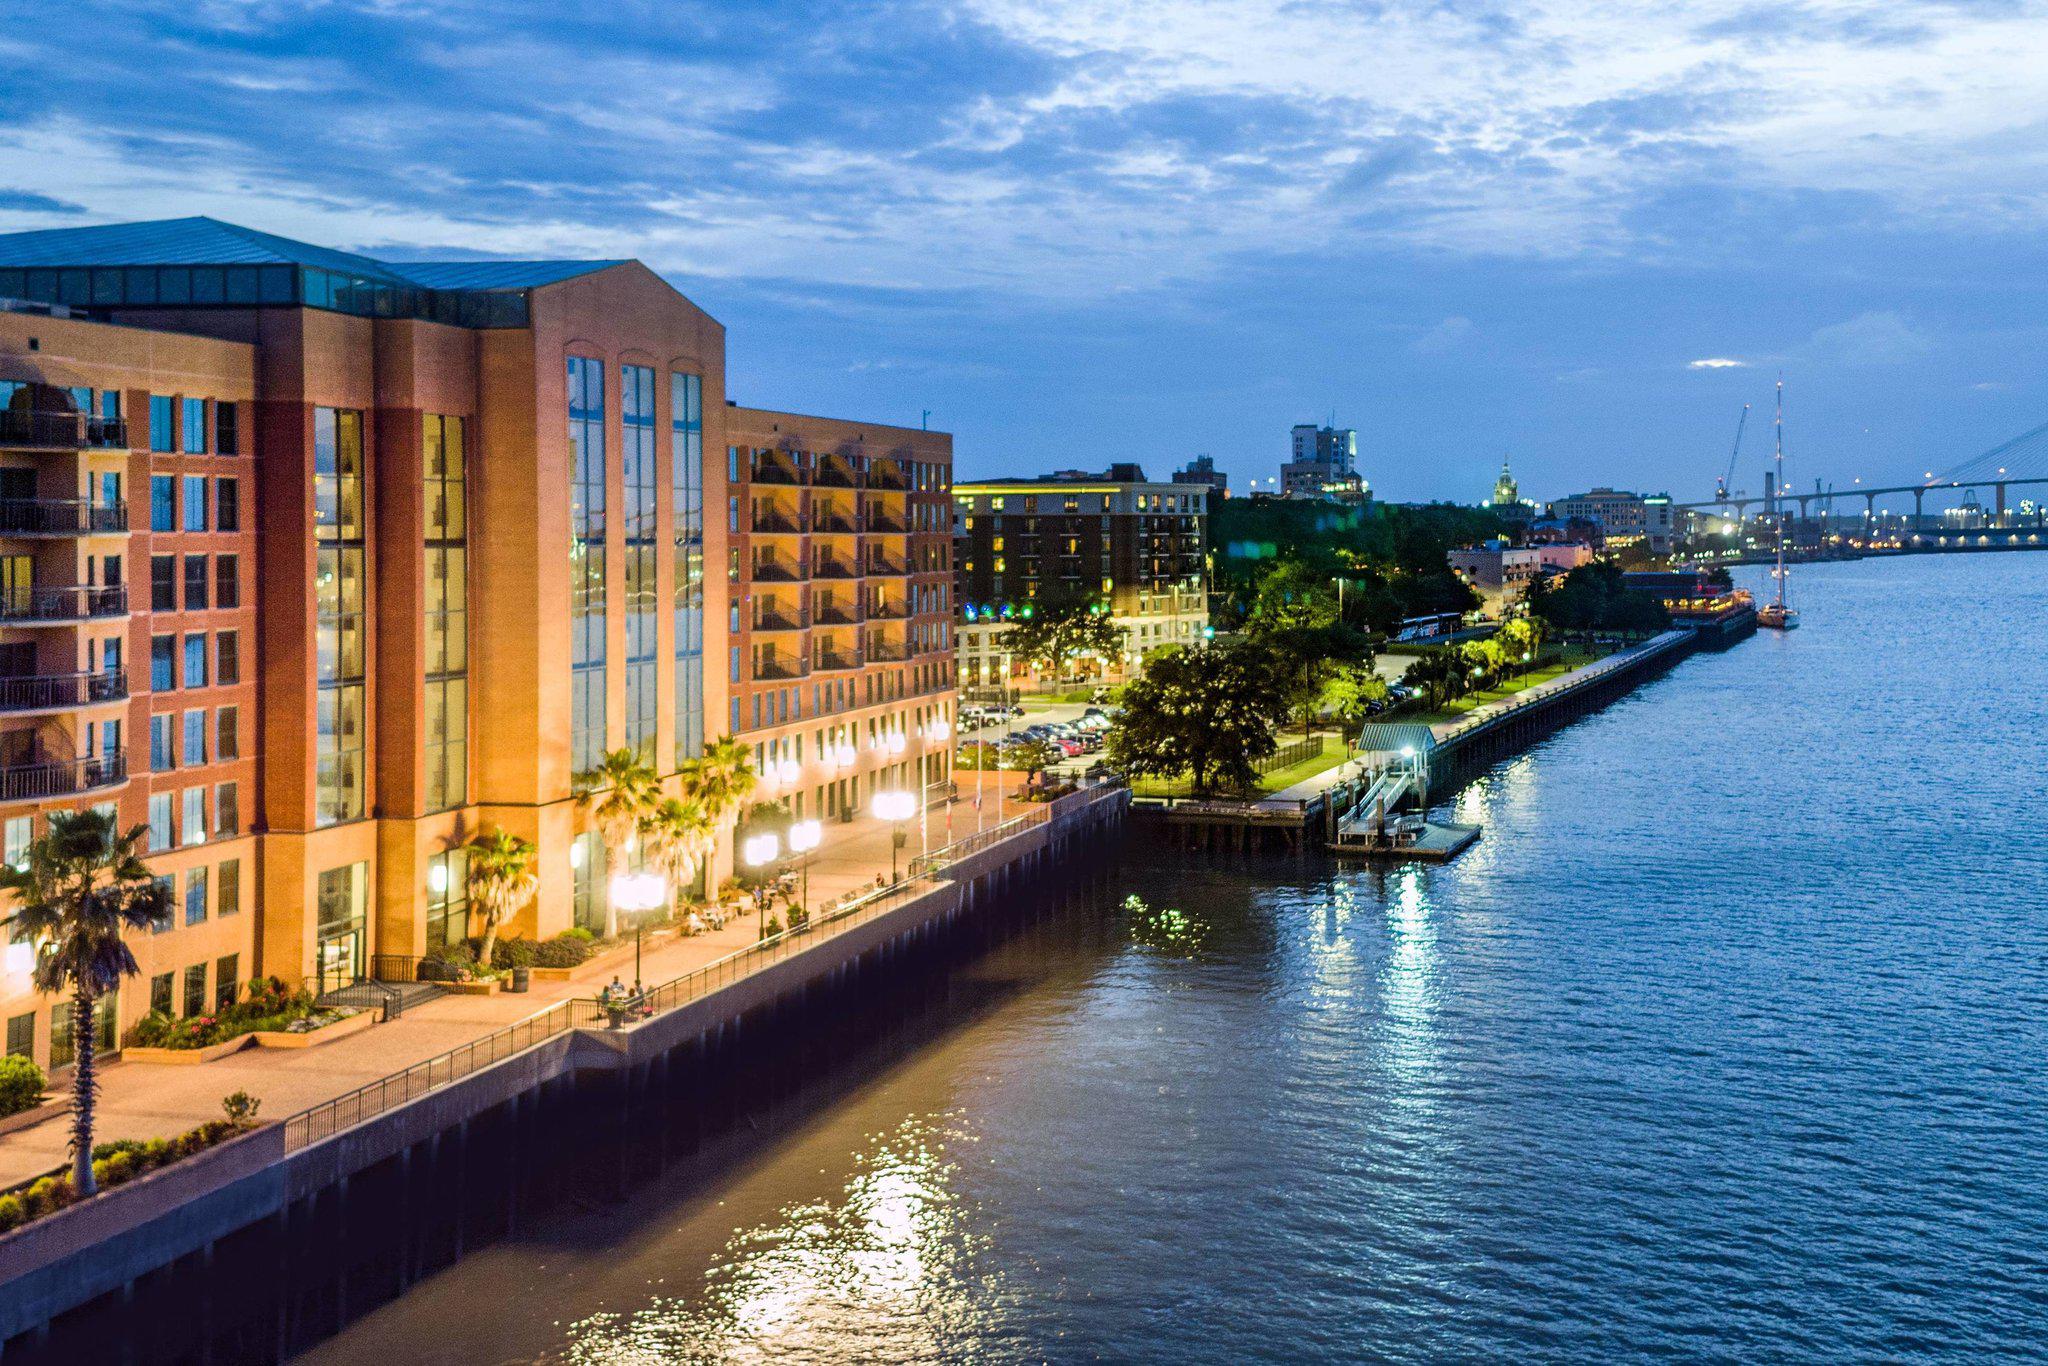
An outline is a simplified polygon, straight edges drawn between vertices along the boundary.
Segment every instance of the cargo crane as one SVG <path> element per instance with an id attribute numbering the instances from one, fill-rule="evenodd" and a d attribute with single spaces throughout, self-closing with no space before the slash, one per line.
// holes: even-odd
<path id="1" fill-rule="evenodd" d="M 1718 482 L 1716 497 L 1719 502 L 1726 503 L 1730 497 L 1730 483 L 1733 479 L 1748 415 L 1752 406 L 1745 402 L 1738 423 L 1738 427 L 1727 471 Z"/>

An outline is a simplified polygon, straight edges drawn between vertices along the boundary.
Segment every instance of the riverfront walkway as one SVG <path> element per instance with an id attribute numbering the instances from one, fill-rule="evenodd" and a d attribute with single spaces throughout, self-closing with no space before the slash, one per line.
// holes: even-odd
<path id="1" fill-rule="evenodd" d="M 168 1137 L 220 1116 L 222 1096 L 243 1089 L 262 1101 L 262 1119 L 278 1120 L 485 1036 L 569 998 L 595 996 L 615 973 L 630 984 L 634 976 L 630 944 L 621 959 L 614 949 L 605 955 L 609 971 L 574 982 L 534 982 L 528 994 L 445 995 L 408 1009 L 403 1016 L 333 1042 L 301 1051 L 250 1047 L 212 1062 L 185 1066 L 114 1062 L 104 1070 L 96 1132 L 99 1139 Z M 891 831 L 886 823 L 867 818 L 830 826 L 810 869 L 810 903 L 814 909 L 843 894 L 872 887 L 890 869 Z M 649 986 L 671 980 L 756 942 L 756 917 L 745 914 L 718 931 L 680 939 L 665 938 L 644 953 L 641 978 Z M 68 1109 L 27 1128 L 0 1135 L 0 1189 L 43 1174 L 67 1161 L 70 1117 Z M 972 784 L 963 781 L 961 802 L 929 812 L 923 834 L 916 819 L 907 823 L 909 840 L 897 859 L 904 870 L 928 840 L 933 850 L 977 832 Z M 979 824 L 995 826 L 995 778 L 992 773 Z M 1012 819 L 1034 808 L 1005 799 L 1002 815 Z M 68 1076 L 52 1088 L 52 1097 L 64 1096 Z M 1020 775 L 1002 774 L 1013 792 Z"/>

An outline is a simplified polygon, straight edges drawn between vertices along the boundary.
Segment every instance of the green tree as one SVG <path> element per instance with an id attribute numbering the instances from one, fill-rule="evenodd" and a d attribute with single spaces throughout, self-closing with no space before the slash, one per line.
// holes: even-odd
<path id="1" fill-rule="evenodd" d="M 1321 701 L 1322 709 L 1336 716 L 1347 730 L 1355 730 L 1373 715 L 1376 707 L 1384 704 L 1389 695 L 1388 686 L 1369 665 L 1346 664 L 1337 668 L 1323 686 Z"/>
<path id="2" fill-rule="evenodd" d="M 679 895 L 694 880 L 701 865 L 716 845 L 717 821 L 706 804 L 693 789 L 680 796 L 666 798 L 647 813 L 639 826 L 639 836 L 646 859 Z"/>
<path id="3" fill-rule="evenodd" d="M 1255 762 L 1275 752 L 1274 729 L 1287 718 L 1287 702 L 1272 685 L 1276 664 L 1269 649 L 1248 642 L 1193 650 L 1177 648 L 1156 652 L 1144 675 L 1126 686 L 1119 718 L 1106 737 L 1108 762 L 1129 776 L 1188 777 L 1197 793 L 1249 788 L 1256 782 Z"/>
<path id="4" fill-rule="evenodd" d="M 467 843 L 467 888 L 470 905 L 483 923 L 483 939 L 477 961 L 486 968 L 491 966 L 496 939 L 501 926 L 536 897 L 540 880 L 534 867 L 538 851 L 533 842 L 496 827 L 475 836 Z"/>
<path id="5" fill-rule="evenodd" d="M 1428 706 L 1433 710 L 1462 694 L 1467 673 L 1465 661 L 1459 651 L 1453 647 L 1437 647 L 1422 651 L 1403 673 L 1403 682 L 1423 691 Z"/>
<path id="6" fill-rule="evenodd" d="M 1006 752 L 1006 767 L 1027 774 L 1027 787 L 1034 787 L 1040 784 L 1043 773 L 1063 755 L 1049 743 L 1042 740 L 1028 739 L 1011 746 Z"/>
<path id="7" fill-rule="evenodd" d="M 1247 635 L 1270 651 L 1276 666 L 1275 682 L 1283 691 L 1290 710 L 1299 720 L 1306 737 L 1321 709 L 1324 685 L 1341 664 L 1370 662 L 1370 639 L 1340 618 L 1340 596 L 1335 581 L 1300 561 L 1281 561 L 1262 575 L 1246 626 Z"/>
<path id="8" fill-rule="evenodd" d="M 1052 592 L 1026 605 L 1003 634 L 1003 647 L 1015 657 L 1027 661 L 1036 671 L 1062 678 L 1070 665 L 1091 654 L 1114 660 L 1123 648 L 1124 630 L 1113 622 L 1106 603 L 1079 591 Z"/>
<path id="9" fill-rule="evenodd" d="M 50 813 L 48 833 L 30 843 L 21 864 L 0 868 L 0 886 L 18 897 L 13 937 L 36 945 L 32 982 L 40 992 L 71 994 L 75 1055 L 71 1144 L 73 1190 L 83 1198 L 96 1190 L 91 1164 L 98 1089 L 95 1003 L 141 969 L 123 936 L 126 931 L 140 931 L 171 914 L 171 897 L 137 853 L 145 825 L 120 834 L 113 814 L 90 811 Z"/>

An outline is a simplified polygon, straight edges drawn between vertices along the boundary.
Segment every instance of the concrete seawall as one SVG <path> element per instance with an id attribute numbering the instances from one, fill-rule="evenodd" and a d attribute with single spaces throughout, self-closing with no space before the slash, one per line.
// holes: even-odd
<path id="1" fill-rule="evenodd" d="M 1108 788 L 1046 820 L 951 861 L 923 892 L 716 990 L 624 1031 L 572 1028 L 337 1133 L 288 1151 L 285 1124 L 273 1124 L 0 1237 L 0 1361 L 281 1360 L 470 1248 L 510 1230 L 569 1183 L 593 1198 L 616 1198 L 734 1117 L 798 1085 L 858 1030 L 819 1031 L 815 1021 L 886 1023 L 930 976 L 920 966 L 985 944 L 1006 920 L 1086 876 L 1091 856 L 1110 847 L 1128 811 L 1128 792 Z M 571 1164 L 566 1180 L 540 1176 Z"/>

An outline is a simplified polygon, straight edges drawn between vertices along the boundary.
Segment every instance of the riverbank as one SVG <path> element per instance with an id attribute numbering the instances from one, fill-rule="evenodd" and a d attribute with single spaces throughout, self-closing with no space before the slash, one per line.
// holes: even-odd
<path id="1" fill-rule="evenodd" d="M 319 1217 L 323 1202 L 346 1198 L 350 1182 L 376 1167 L 410 1164 L 421 1145 L 463 1144 L 473 1123 L 518 1128 L 527 1112 L 566 1092 L 618 1086 L 631 1095 L 676 1095 L 670 1079 L 680 1065 L 762 1010 L 804 1010 L 813 994 L 839 992 L 856 977 L 870 988 L 887 979 L 887 964 L 999 908 L 1020 874 L 1101 842 L 1120 821 L 1128 799 L 1121 788 L 1101 787 L 1025 811 L 930 858 L 928 870 L 800 936 L 790 934 L 707 963 L 650 992 L 651 1016 L 612 1030 L 593 1002 L 575 997 L 289 1116 L 267 1111 L 259 1130 L 0 1237 L 0 1339 L 7 1359 L 80 1359 L 79 1339 L 48 1331 L 52 1322 L 99 1296 L 128 1294 L 123 1288 L 200 1253 L 209 1265 L 225 1240 L 262 1241 L 269 1221 Z M 379 1216 L 405 1222 L 423 1192 L 415 1191 Z"/>

